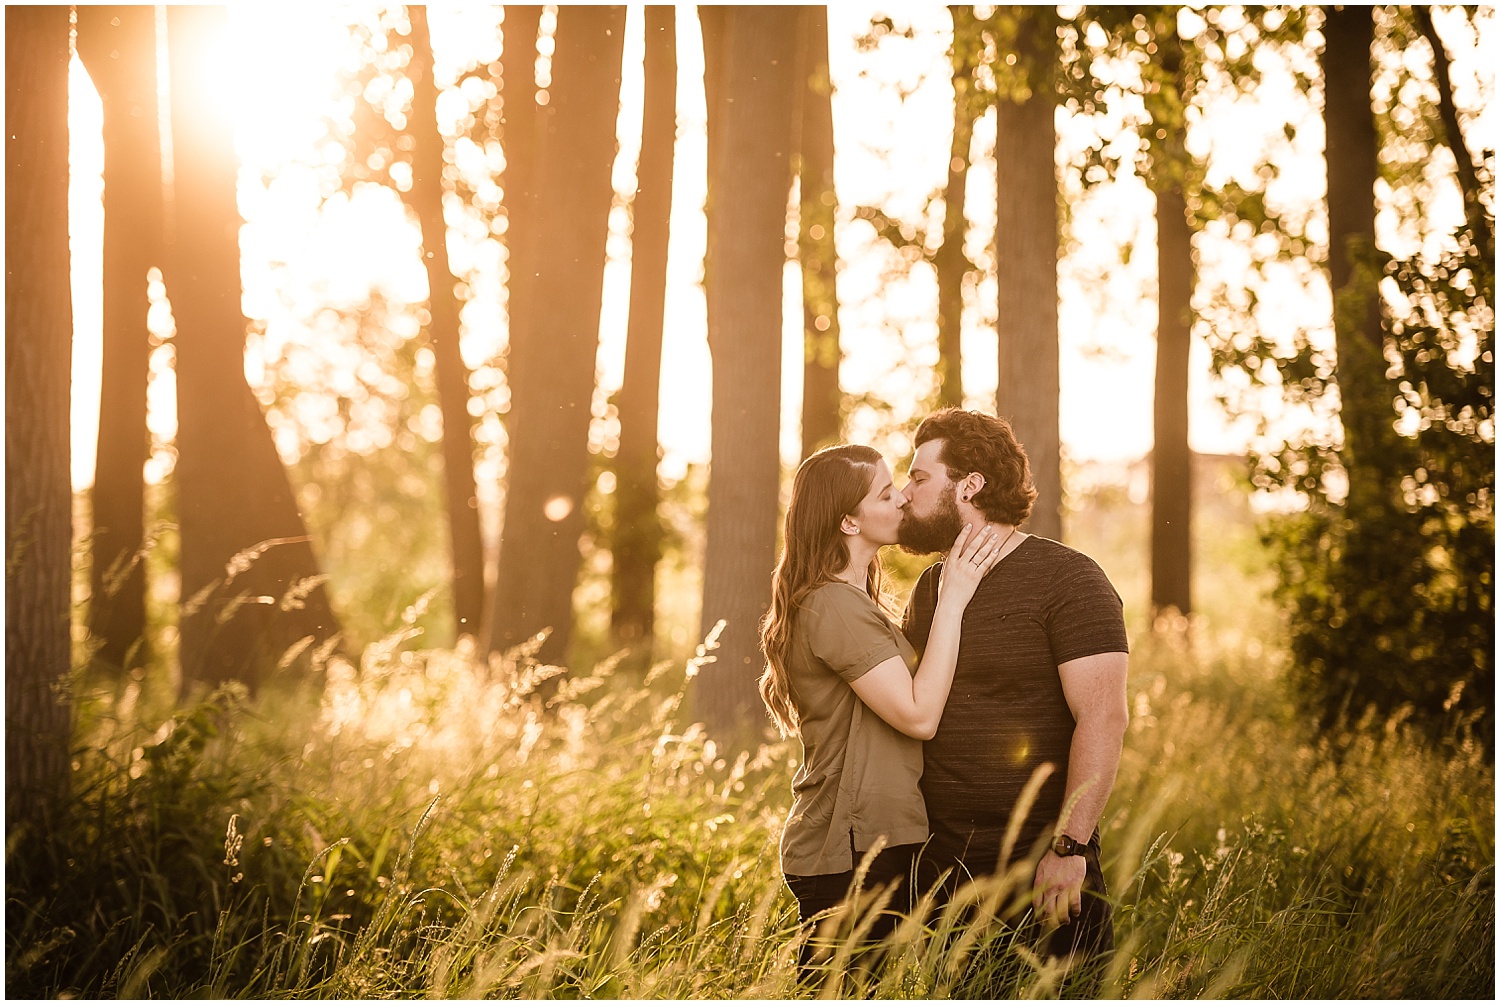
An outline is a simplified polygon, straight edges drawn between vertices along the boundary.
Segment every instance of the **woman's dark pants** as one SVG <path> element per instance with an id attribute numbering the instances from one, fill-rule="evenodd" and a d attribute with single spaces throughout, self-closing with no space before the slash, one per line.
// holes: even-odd
<path id="1" fill-rule="evenodd" d="M 876 919 L 867 936 L 869 942 L 877 943 L 891 933 L 903 915 L 910 913 L 914 901 L 912 875 L 915 860 L 922 844 L 908 844 L 882 849 L 871 862 L 863 884 L 864 891 L 897 883 L 895 891 L 881 915 Z M 805 925 L 820 913 L 836 906 L 848 897 L 855 875 L 855 870 L 835 874 L 808 876 L 785 874 L 786 883 L 798 900 L 799 920 Z M 814 946 L 810 940 L 803 944 L 800 961 L 806 977 Z M 856 863 L 862 858 L 862 853 L 855 852 Z"/>

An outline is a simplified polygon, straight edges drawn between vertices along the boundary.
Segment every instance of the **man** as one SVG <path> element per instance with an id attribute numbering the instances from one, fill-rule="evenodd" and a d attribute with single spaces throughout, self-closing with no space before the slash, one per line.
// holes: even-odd
<path id="1" fill-rule="evenodd" d="M 989 874 L 1046 849 L 1037 861 L 1033 893 L 1037 919 L 1058 926 L 1047 947 L 1058 956 L 1105 953 L 1113 947 L 1113 923 L 1099 862 L 1098 825 L 1116 775 L 1128 714 L 1126 699 L 1127 645 L 1121 600 L 1100 567 L 1085 555 L 1056 542 L 1018 531 L 1036 497 L 1026 456 L 1004 419 L 949 408 L 930 415 L 918 426 L 899 543 L 911 553 L 943 552 L 964 525 L 996 527 L 1004 543 L 999 564 L 984 579 L 965 613 L 954 683 L 936 736 L 925 744 L 922 785 L 932 836 L 925 857 L 929 884 L 942 869 L 955 869 L 950 889 L 968 877 Z M 941 562 L 921 575 L 905 611 L 903 629 L 918 650 L 926 643 L 937 596 Z M 1050 769 L 1022 823 L 1008 863 L 1000 861 L 1007 829 L 1033 773 Z"/>

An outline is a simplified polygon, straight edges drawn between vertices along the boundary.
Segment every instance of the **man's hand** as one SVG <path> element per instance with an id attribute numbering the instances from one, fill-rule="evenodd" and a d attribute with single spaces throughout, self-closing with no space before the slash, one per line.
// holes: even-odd
<path id="1" fill-rule="evenodd" d="M 1033 902 L 1037 917 L 1046 927 L 1061 926 L 1081 915 L 1081 895 L 1086 873 L 1086 862 L 1082 855 L 1059 856 L 1048 850 L 1038 863 L 1034 882 Z"/>

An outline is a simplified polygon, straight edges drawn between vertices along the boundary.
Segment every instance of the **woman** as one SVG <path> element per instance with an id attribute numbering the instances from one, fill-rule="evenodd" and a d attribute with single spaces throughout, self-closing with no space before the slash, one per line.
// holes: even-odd
<path id="1" fill-rule="evenodd" d="M 907 879 L 915 856 L 928 835 L 926 813 L 918 784 L 922 771 L 922 741 L 934 735 L 953 680 L 963 612 L 984 574 L 998 561 L 1000 550 L 995 532 L 961 530 L 945 564 L 929 643 L 919 664 L 907 640 L 881 609 L 880 547 L 895 543 L 904 512 L 888 467 L 876 449 L 844 444 L 814 453 L 798 468 L 786 517 L 784 550 L 773 576 L 773 599 L 760 633 L 767 664 L 759 683 L 762 698 L 783 736 L 799 735 L 804 759 L 793 781 L 794 800 L 781 840 L 781 867 L 804 921 L 843 900 L 862 856 L 882 837 L 886 843 L 865 876 L 869 887 Z M 887 915 L 870 934 L 879 939 L 893 927 L 895 917 Z M 899 905 L 910 906 L 910 882 Z"/>

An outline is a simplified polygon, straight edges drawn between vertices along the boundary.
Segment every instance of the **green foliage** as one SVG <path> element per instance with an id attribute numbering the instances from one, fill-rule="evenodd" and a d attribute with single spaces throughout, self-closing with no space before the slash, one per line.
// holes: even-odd
<path id="1" fill-rule="evenodd" d="M 1153 636 L 1135 650 L 1134 708 L 1116 792 L 1129 792 L 1112 825 L 1127 835 L 1110 882 L 1125 904 L 1120 922 L 1141 958 L 1160 961 L 1133 993 L 1174 997 L 1445 997 L 1492 993 L 1494 932 L 1493 811 L 1488 750 L 1463 728 L 1432 744 L 1400 714 L 1387 719 L 1371 714 L 1349 727 L 1324 730 L 1309 722 L 1272 682 L 1284 660 L 1250 637 L 1206 649 L 1203 638 L 1171 633 Z M 1388 940 L 1402 931 L 1400 950 Z"/>
<path id="2" fill-rule="evenodd" d="M 1260 483 L 1305 494 L 1308 508 L 1272 522 L 1268 537 L 1285 572 L 1277 595 L 1290 617 L 1290 642 L 1308 698 L 1329 717 L 1360 713 L 1367 702 L 1388 713 L 1405 706 L 1439 730 L 1452 713 L 1483 717 L 1483 729 L 1494 721 L 1494 593 L 1493 272 L 1492 259 L 1467 243 L 1432 264 L 1415 259 L 1390 263 L 1385 271 L 1398 296 L 1391 298 L 1387 345 L 1390 419 L 1404 433 L 1394 448 L 1360 461 L 1375 471 L 1384 496 L 1365 512 L 1352 513 L 1343 497 L 1342 463 L 1336 451 L 1319 443 L 1290 443 L 1259 461 Z M 1326 395 L 1333 381 L 1294 358 L 1284 369 L 1304 368 L 1297 381 L 1304 394 Z"/>
<path id="3" fill-rule="evenodd" d="M 1051 996 L 1089 991 L 1075 976 L 1034 956 L 993 914 L 1026 886 L 1011 876 L 972 889 L 966 904 L 906 921 L 879 957 L 858 949 L 863 909 L 840 910 L 821 929 L 825 944 L 810 985 L 798 986 L 796 909 L 777 872 L 776 840 L 787 806 L 794 744 L 769 744 L 731 760 L 678 714 L 689 666 L 661 664 L 642 683 L 618 678 L 608 662 L 543 694 L 537 686 L 552 673 L 518 653 L 486 660 L 469 649 L 410 651 L 417 611 L 407 612 L 400 630 L 368 648 L 357 666 L 331 655 L 310 686 L 246 698 L 230 689 L 158 722 L 130 697 L 81 700 L 73 809 L 45 843 L 13 830 L 7 851 L 7 990 L 12 996 L 581 997 L 690 998 Z M 1094 990 L 1117 996 L 1485 996 L 1493 992 L 1493 774 L 1481 745 L 1462 730 L 1434 744 L 1396 717 L 1320 732 L 1281 696 L 1281 656 L 1252 633 L 1208 638 L 1199 630 L 1137 637 L 1132 678 L 1133 719 L 1105 833 L 1105 868 L 1117 900 L 1121 948 Z"/>
<path id="4" fill-rule="evenodd" d="M 92 705 L 95 716 L 74 759 L 74 799 L 62 826 L 63 839 L 27 833 L 24 821 L 9 834 L 6 929 L 12 950 L 7 952 L 7 994 L 51 998 L 66 993 L 138 997 L 154 989 L 153 974 L 170 960 L 174 967 L 206 968 L 213 953 L 215 919 L 239 900 L 226 864 L 223 807 L 253 796 L 264 784 L 259 772 L 243 772 L 228 760 L 228 741 L 247 716 L 244 690 L 235 684 L 165 719 L 153 730 L 132 718 L 133 696 L 115 704 L 84 700 L 80 713 Z"/>
<path id="5" fill-rule="evenodd" d="M 1383 387 L 1340 387 L 1357 376 L 1314 331 L 1260 332 L 1255 327 L 1255 286 L 1271 270 L 1307 255 L 1306 224 L 1278 215 L 1261 192 L 1224 191 L 1215 202 L 1214 215 L 1232 229 L 1276 236 L 1269 257 L 1258 260 L 1238 309 L 1244 322 L 1222 326 L 1211 341 L 1216 374 L 1230 387 L 1275 390 L 1286 404 L 1323 417 L 1322 431 L 1272 437 L 1252 458 L 1254 484 L 1297 504 L 1267 522 L 1266 540 L 1283 572 L 1275 595 L 1286 618 L 1299 691 L 1324 722 L 1361 715 L 1369 704 L 1385 716 L 1407 710 L 1435 734 L 1452 727 L 1455 718 L 1493 724 L 1494 670 L 1494 432 L 1492 419 L 1494 311 L 1492 156 L 1478 169 L 1483 209 L 1444 241 L 1448 250 L 1393 259 L 1371 248 L 1354 248 L 1357 278 L 1334 297 L 1338 327 L 1352 330 L 1370 297 L 1381 299 L 1385 326 Z M 1411 60 L 1401 59 L 1394 71 L 1377 72 L 1374 109 L 1382 138 L 1382 174 L 1398 198 L 1403 236 L 1421 232 L 1433 193 L 1424 173 L 1444 135 L 1431 82 L 1414 78 Z M 1388 432 L 1386 448 L 1353 458 L 1334 433 L 1335 418 Z M 1384 12 L 1377 19 L 1378 45 L 1402 51 L 1421 39 L 1407 12 Z M 1354 478 L 1378 491 L 1351 505 L 1348 486 Z M 1389 409 L 1365 418 L 1352 412 L 1361 400 Z M 1460 143 L 1455 156 L 1470 156 Z"/>
<path id="6" fill-rule="evenodd" d="M 447 584 L 450 574 L 440 443 L 442 428 L 434 384 L 432 351 L 425 346 L 415 318 L 375 294 L 368 303 L 343 311 L 324 309 L 312 320 L 307 336 L 282 342 L 267 368 L 274 378 L 263 399 L 283 454 L 295 458 L 288 467 L 306 523 L 317 544 L 333 601 L 356 650 L 373 642 L 418 596 Z M 451 593 L 440 590 L 421 624 L 436 631 L 439 642 L 451 641 Z"/>
<path id="7" fill-rule="evenodd" d="M 352 292 L 336 283 L 315 281 L 311 289 L 285 295 L 299 311 L 290 324 L 265 339 L 267 381 L 262 397 L 329 582 L 329 592 L 355 650 L 374 641 L 408 604 L 441 584 L 423 621 L 439 646 L 452 641 L 451 560 L 441 450 L 442 425 L 431 349 L 424 344 L 430 313 L 420 304 L 401 303 L 389 287 Z M 350 49 L 337 100 L 321 124 L 320 156 L 300 166 L 315 172 L 321 197 L 335 204 L 377 186 L 408 194 L 412 184 L 412 115 L 433 113 L 413 106 L 411 22 L 404 7 L 343 11 Z M 505 229 L 500 224 L 498 83 L 489 66 L 468 66 L 453 85 L 465 101 L 456 123 L 438 122 L 481 144 L 485 156 L 471 159 L 468 172 L 454 167 L 450 149 L 442 183 L 453 187 L 447 213 L 460 212 L 471 245 Z M 498 457 L 499 416 L 508 408 L 508 392 L 496 366 L 479 364 L 470 374 L 470 412 L 493 421 L 458 433 L 477 433 L 476 456 Z M 499 278 L 472 264 L 455 291 L 461 301 L 488 299 Z M 279 265 L 289 287 L 305 281 Z"/>
<path id="8" fill-rule="evenodd" d="M 1205 96 L 1215 78 L 1228 78 L 1238 90 L 1254 90 L 1263 71 L 1254 54 L 1261 48 L 1299 44 L 1307 29 L 1306 14 L 1296 7 L 1216 7 L 1199 9 L 1176 5 L 1131 6 L 1089 5 L 1065 22 L 1062 31 L 1064 57 L 1057 78 L 1059 95 L 1070 111 L 1093 115 L 1107 108 L 1119 108 L 1127 124 L 1140 135 L 1142 156 L 1135 167 L 1155 190 L 1174 187 L 1185 193 L 1196 217 L 1209 218 L 1220 212 L 1214 191 L 1203 191 L 1204 166 L 1185 146 L 1190 125 L 1204 113 Z M 1085 186 L 1118 177 L 1124 166 L 1100 138 L 1088 151 L 1081 173 Z M 1234 193 L 1225 193 L 1235 206 Z"/>

